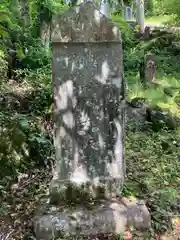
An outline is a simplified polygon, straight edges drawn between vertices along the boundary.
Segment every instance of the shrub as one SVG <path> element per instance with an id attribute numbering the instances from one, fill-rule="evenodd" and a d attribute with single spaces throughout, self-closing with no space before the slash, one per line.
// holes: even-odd
<path id="1" fill-rule="evenodd" d="M 26 171 L 31 167 L 38 165 L 44 165 L 46 158 L 51 155 L 53 149 L 52 144 L 51 138 L 45 134 L 41 132 L 41 129 L 39 123 L 39 118 L 35 117 L 29 117 L 25 115 L 19 114 L 13 115 L 0 113 L 0 118 L 0 163 L 2 171 L 1 172 L 0 179 L 7 175 L 11 176 L 13 178 L 17 176 L 18 171 Z"/>
<path id="2" fill-rule="evenodd" d="M 6 61 L 4 52 L 0 50 L 0 78 L 2 79 L 6 78 L 7 70 L 7 61 Z"/>

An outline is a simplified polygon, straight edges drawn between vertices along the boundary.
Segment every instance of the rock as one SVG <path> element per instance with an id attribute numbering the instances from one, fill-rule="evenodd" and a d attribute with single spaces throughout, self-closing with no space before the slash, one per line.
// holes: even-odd
<path id="1" fill-rule="evenodd" d="M 145 103 L 145 99 L 143 98 L 135 98 L 130 101 L 132 102 L 126 102 L 126 116 L 125 114 L 126 128 L 136 127 L 134 128 L 141 130 L 148 127 L 146 125 L 148 124 L 147 119 L 147 106 Z"/>
<path id="2" fill-rule="evenodd" d="M 51 206 L 43 213 L 35 218 L 34 223 L 34 227 L 36 234 L 36 238 L 39 240 L 51 240 L 53 235 L 53 239 L 57 239 L 62 238 L 66 236 L 72 237 L 73 240 L 75 236 L 81 237 L 82 236 L 87 237 L 91 235 L 116 233 L 117 234 L 124 233 L 128 228 L 133 227 L 138 230 L 142 231 L 147 230 L 150 226 L 150 215 L 147 208 L 144 203 L 136 200 L 132 201 L 122 201 L 113 200 L 111 201 L 102 201 L 101 203 L 95 204 L 92 208 L 88 208 L 84 206 L 78 206 L 70 208 L 66 206 L 57 207 Z"/>
<path id="3" fill-rule="evenodd" d="M 135 97 L 137 98 L 133 98 L 130 103 L 131 106 L 135 108 L 140 108 L 144 107 L 144 105 L 146 101 L 146 99 L 145 98 L 141 98 Z"/>
<path id="4" fill-rule="evenodd" d="M 126 116 L 125 114 L 126 128 L 130 126 L 134 126 L 138 129 L 140 130 L 149 128 L 151 126 L 152 130 L 159 131 L 161 128 L 166 127 L 169 129 L 176 129 L 179 125 L 180 127 L 180 118 L 178 117 L 171 116 L 171 114 L 167 111 L 165 111 L 158 107 L 157 106 L 153 107 L 149 106 L 146 102 L 146 98 L 137 98 L 139 97 L 132 99 L 130 102 L 126 101 Z"/>
<path id="5" fill-rule="evenodd" d="M 166 111 L 164 111 L 158 107 L 150 108 L 151 107 L 147 108 L 147 113 L 149 117 L 149 119 L 148 119 L 152 124 L 152 126 L 153 130 L 157 131 L 161 129 L 162 127 L 166 127 L 173 130 L 174 128 L 175 130 L 178 126 L 178 121 Z"/>
<path id="6" fill-rule="evenodd" d="M 150 39 L 151 35 L 151 27 L 150 26 L 146 26 L 144 30 L 144 33 L 142 37 L 143 40 L 147 40 Z"/>

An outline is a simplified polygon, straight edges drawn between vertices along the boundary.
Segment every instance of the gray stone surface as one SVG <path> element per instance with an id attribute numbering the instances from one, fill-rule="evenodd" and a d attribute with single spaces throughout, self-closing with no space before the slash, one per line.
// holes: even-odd
<path id="1" fill-rule="evenodd" d="M 150 216 L 148 211 L 143 202 L 137 201 L 129 201 L 124 199 L 121 201 L 111 201 L 109 202 L 105 201 L 93 206 L 89 209 L 85 207 L 81 206 L 77 206 L 74 208 L 68 208 L 64 206 L 59 207 L 51 206 L 47 209 L 45 214 L 36 218 L 36 224 L 35 226 L 36 236 L 38 240 L 45 240 L 58 239 L 63 239 L 66 237 L 70 237 L 66 239 L 76 239 L 77 235 L 79 240 L 82 235 L 87 240 L 87 237 L 92 235 L 95 236 L 98 234 L 109 234 L 113 233 L 116 234 L 123 233 L 127 229 L 134 228 L 141 231 L 147 230 L 150 226 Z"/>
<path id="2" fill-rule="evenodd" d="M 53 28 L 52 35 L 52 42 L 71 42 L 75 43 L 77 42 L 81 43 L 92 42 L 116 42 L 121 40 L 121 35 L 116 25 L 104 15 L 100 13 L 100 12 L 90 0 L 77 6 L 73 8 L 65 14 L 54 17 L 52 27 Z"/>
<path id="3" fill-rule="evenodd" d="M 128 129 L 134 127 L 139 130 L 143 128 L 144 127 L 147 120 L 147 106 L 143 99 L 139 98 L 135 98 L 130 102 L 126 102 L 125 121 L 126 129 Z"/>
<path id="4" fill-rule="evenodd" d="M 145 54 L 143 61 L 140 66 L 140 76 L 141 82 L 144 86 L 148 86 L 152 84 L 156 79 L 155 80 L 156 74 L 156 59 L 155 55 L 151 54 L 147 54 L 146 56 Z"/>
<path id="5" fill-rule="evenodd" d="M 169 129 L 176 129 L 179 125 L 180 121 L 178 117 L 176 117 L 172 116 L 169 112 L 162 109 L 157 106 L 151 107 L 153 106 L 148 105 L 148 103 L 145 99 L 141 98 L 135 98 L 130 102 L 126 102 L 126 108 L 125 121 L 126 129 L 132 129 L 134 128 L 138 130 L 144 130 L 151 129 L 157 131 L 165 127 Z"/>
<path id="6" fill-rule="evenodd" d="M 53 84 L 54 106 L 54 141 L 56 153 L 56 165 L 50 190 L 50 202 L 45 209 L 37 213 L 34 223 L 35 231 L 37 240 L 64 239 L 64 236 L 73 235 L 80 239 L 79 236 L 101 233 L 119 233 L 124 231 L 126 227 L 133 225 L 135 228 L 148 227 L 150 222 L 148 211 L 144 205 L 138 205 L 134 203 L 115 202 L 111 200 L 119 194 L 123 185 L 125 174 L 124 149 L 124 119 L 125 111 L 122 46 L 120 37 L 120 33 L 115 25 L 97 10 L 90 1 L 72 9 L 64 15 L 54 18 L 52 35 L 53 43 Z"/>
<path id="7" fill-rule="evenodd" d="M 88 197 L 110 197 L 120 191 L 124 180 L 125 170 L 123 152 L 124 112 L 124 89 L 123 72 L 122 49 L 120 35 L 116 26 L 97 10 L 91 2 L 87 2 L 74 8 L 64 15 L 56 18 L 54 21 L 53 40 L 53 76 L 54 108 L 55 131 L 56 165 L 56 170 L 53 178 L 51 195 L 53 202 L 70 199 L 76 194 L 72 193 L 72 184 L 82 201 L 88 193 Z"/>

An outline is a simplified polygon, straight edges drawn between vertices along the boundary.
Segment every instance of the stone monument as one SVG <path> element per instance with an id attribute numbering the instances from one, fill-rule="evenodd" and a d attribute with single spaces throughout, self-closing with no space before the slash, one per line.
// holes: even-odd
<path id="1" fill-rule="evenodd" d="M 140 79 L 143 86 L 147 86 L 153 84 L 151 83 L 155 83 L 156 71 L 156 58 L 154 54 L 148 54 L 144 56 L 143 60 L 140 65 Z"/>
<path id="2" fill-rule="evenodd" d="M 117 201 L 121 191 L 125 176 L 124 147 L 124 98 L 123 59 L 121 37 L 119 30 L 113 23 L 96 9 L 92 2 L 85 2 L 73 8 L 63 15 L 54 18 L 52 27 L 53 57 L 53 83 L 54 105 L 54 119 L 55 123 L 54 140 L 56 152 L 56 167 L 50 189 L 50 200 L 45 209 L 36 215 L 35 222 L 36 239 L 40 240 L 61 239 L 66 236 L 70 239 L 79 239 L 84 235 L 86 240 L 89 235 L 116 233 L 124 232 L 127 227 L 133 226 L 137 228 L 148 228 L 150 223 L 149 214 L 143 202 Z"/>

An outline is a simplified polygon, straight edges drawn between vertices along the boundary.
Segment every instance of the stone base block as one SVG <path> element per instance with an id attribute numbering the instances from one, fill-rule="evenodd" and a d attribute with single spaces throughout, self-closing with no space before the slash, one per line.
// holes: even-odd
<path id="1" fill-rule="evenodd" d="M 53 206 L 48 206 L 44 212 L 35 217 L 34 224 L 34 228 L 37 240 L 65 239 L 81 239 L 81 235 L 85 239 L 92 235 L 95 236 L 101 234 L 118 234 L 122 233 L 128 229 L 133 228 L 141 231 L 146 230 L 150 227 L 150 215 L 147 208 L 143 202 L 125 200 L 124 198 L 119 200 L 109 201 L 103 201 L 91 207 L 83 206 L 68 207 L 66 206 L 61 207 Z"/>

